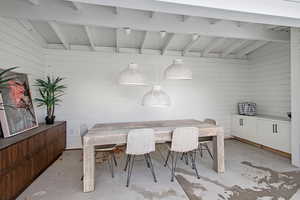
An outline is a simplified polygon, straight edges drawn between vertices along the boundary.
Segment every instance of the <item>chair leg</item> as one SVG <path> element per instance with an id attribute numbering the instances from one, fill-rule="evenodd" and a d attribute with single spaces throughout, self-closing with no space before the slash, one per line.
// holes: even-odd
<path id="1" fill-rule="evenodd" d="M 172 167 L 171 182 L 175 181 L 174 180 L 176 167 L 178 157 L 178 153 L 176 152 L 172 152 L 171 159 L 172 157 Z M 174 159 L 174 155 L 175 153 L 175 157 Z"/>
<path id="2" fill-rule="evenodd" d="M 209 154 L 212 159 L 213 160 L 214 160 L 213 156 L 207 144 L 205 144 L 205 146 Z"/>
<path id="3" fill-rule="evenodd" d="M 198 148 L 201 158 L 203 157 L 203 148 L 201 143 L 200 143 Z"/>
<path id="4" fill-rule="evenodd" d="M 109 151 L 108 156 L 109 156 L 108 161 L 107 160 L 112 176 L 112 178 L 114 178 L 114 174 L 113 163 L 113 159 L 111 154 Z"/>
<path id="5" fill-rule="evenodd" d="M 186 165 L 189 165 L 188 156 L 188 152 L 185 152 L 184 155 L 185 155 L 185 159 Z"/>
<path id="6" fill-rule="evenodd" d="M 147 154 L 144 154 L 145 160 L 148 168 L 150 168 L 151 167 L 149 161 Z"/>
<path id="7" fill-rule="evenodd" d="M 164 166 L 165 167 L 166 167 L 171 153 L 171 151 L 169 149 L 167 156 Z"/>
<path id="8" fill-rule="evenodd" d="M 116 159 L 114 151 L 113 153 L 112 151 L 112 155 L 115 166 L 117 167 L 117 160 Z"/>
<path id="9" fill-rule="evenodd" d="M 129 187 L 130 181 L 131 176 L 134 163 L 135 155 L 133 155 L 132 158 L 130 156 L 128 171 L 127 182 L 126 187 Z"/>
<path id="10" fill-rule="evenodd" d="M 198 173 L 198 170 L 197 170 L 195 161 L 196 157 L 196 152 L 195 149 L 192 153 L 192 166 L 194 167 L 191 167 L 195 170 L 197 178 L 200 179 L 200 177 Z"/>
<path id="11" fill-rule="evenodd" d="M 126 171 L 130 160 L 131 155 L 127 155 L 126 163 L 125 166 L 124 171 Z"/>
<path id="12" fill-rule="evenodd" d="M 190 155 L 191 159 L 192 162 L 194 158 L 193 157 L 193 152 L 189 152 L 188 154 Z M 194 169 L 194 167 L 193 162 L 191 163 L 192 169 Z"/>
<path id="13" fill-rule="evenodd" d="M 157 180 L 154 170 L 153 164 L 151 158 L 150 153 L 149 153 L 144 156 L 148 158 L 148 161 L 150 165 L 150 167 L 154 180 L 155 184 L 157 181 Z"/>
<path id="14" fill-rule="evenodd" d="M 181 160 L 183 160 L 184 156 L 184 153 L 182 153 L 182 155 L 180 159 Z"/>

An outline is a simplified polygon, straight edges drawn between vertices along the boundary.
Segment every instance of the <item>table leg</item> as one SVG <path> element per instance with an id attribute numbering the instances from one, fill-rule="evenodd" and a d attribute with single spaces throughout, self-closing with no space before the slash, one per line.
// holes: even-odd
<path id="1" fill-rule="evenodd" d="M 224 135 L 222 134 L 218 134 L 218 135 L 213 137 L 213 152 L 214 156 L 213 167 L 216 172 L 220 173 L 224 173 L 225 171 L 224 154 Z"/>
<path id="2" fill-rule="evenodd" d="M 95 153 L 94 146 L 92 145 L 85 145 L 83 148 L 83 191 L 85 192 L 89 192 L 94 191 L 95 179 Z"/>

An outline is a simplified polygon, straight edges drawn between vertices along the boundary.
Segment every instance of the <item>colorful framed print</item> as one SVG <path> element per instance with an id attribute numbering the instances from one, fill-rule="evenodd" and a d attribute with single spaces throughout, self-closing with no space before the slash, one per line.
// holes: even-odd
<path id="1" fill-rule="evenodd" d="M 4 137 L 10 137 L 36 127 L 38 127 L 37 119 L 33 104 L 27 75 L 22 73 L 10 72 L 14 79 L 9 81 L 6 88 L 1 88 L 0 97 L 0 119 L 2 131 Z"/>

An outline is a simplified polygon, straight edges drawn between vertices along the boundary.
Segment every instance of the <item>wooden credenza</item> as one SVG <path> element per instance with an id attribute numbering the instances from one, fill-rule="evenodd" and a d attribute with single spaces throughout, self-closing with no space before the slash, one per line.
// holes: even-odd
<path id="1" fill-rule="evenodd" d="M 59 157 L 66 147 L 66 122 L 56 122 L 55 124 L 51 125 L 40 124 L 39 127 L 25 132 L 10 138 L 0 139 L 0 200 L 13 200 L 28 186 L 50 165 Z"/>

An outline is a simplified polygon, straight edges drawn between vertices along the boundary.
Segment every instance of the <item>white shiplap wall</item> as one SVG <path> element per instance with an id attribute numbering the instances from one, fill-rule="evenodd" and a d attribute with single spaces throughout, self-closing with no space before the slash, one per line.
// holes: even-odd
<path id="1" fill-rule="evenodd" d="M 291 111 L 291 90 L 290 81 L 291 77 L 290 58 L 290 44 L 275 43 L 271 43 L 254 52 L 249 56 L 249 60 L 251 65 L 249 74 L 251 82 L 250 88 L 251 90 L 251 100 L 257 103 L 257 113 L 264 114 L 287 117 L 286 112 Z"/>
<path id="2" fill-rule="evenodd" d="M 148 91 L 151 87 L 128 87 L 118 85 L 116 80 L 120 71 L 129 63 L 133 61 L 139 64 L 146 75 L 153 81 L 155 80 L 155 74 L 172 63 L 174 56 L 117 54 L 93 52 L 70 51 L 60 50 L 46 50 L 45 58 L 47 63 L 53 71 L 53 73 L 67 78 L 66 81 L 68 88 L 64 98 L 64 102 L 57 110 L 56 114 L 59 119 L 68 120 L 68 148 L 80 147 L 79 132 L 79 124 L 86 123 L 89 127 L 98 122 L 136 121 L 149 120 L 194 118 L 202 120 L 207 117 L 214 118 L 224 127 L 227 135 L 230 135 L 230 119 L 231 113 L 236 112 L 236 102 L 243 100 L 247 100 L 249 82 L 248 77 L 249 68 L 248 61 L 239 61 L 220 59 L 190 58 L 184 58 L 184 63 L 193 69 L 193 80 L 189 81 L 161 81 L 166 92 L 170 95 L 172 102 L 172 107 L 163 109 L 144 107 L 139 104 L 144 93 Z"/>
<path id="3" fill-rule="evenodd" d="M 9 68 L 15 66 L 19 66 L 18 72 L 27 73 L 30 82 L 33 98 L 37 92 L 33 86 L 34 79 L 43 77 L 44 73 L 44 55 L 43 50 L 38 42 L 33 37 L 18 21 L 14 19 L 4 18 L 0 17 L 0 68 L 4 69 Z M 43 116 L 43 110 L 39 109 L 36 109 L 39 121 L 42 121 L 41 117 Z"/>

